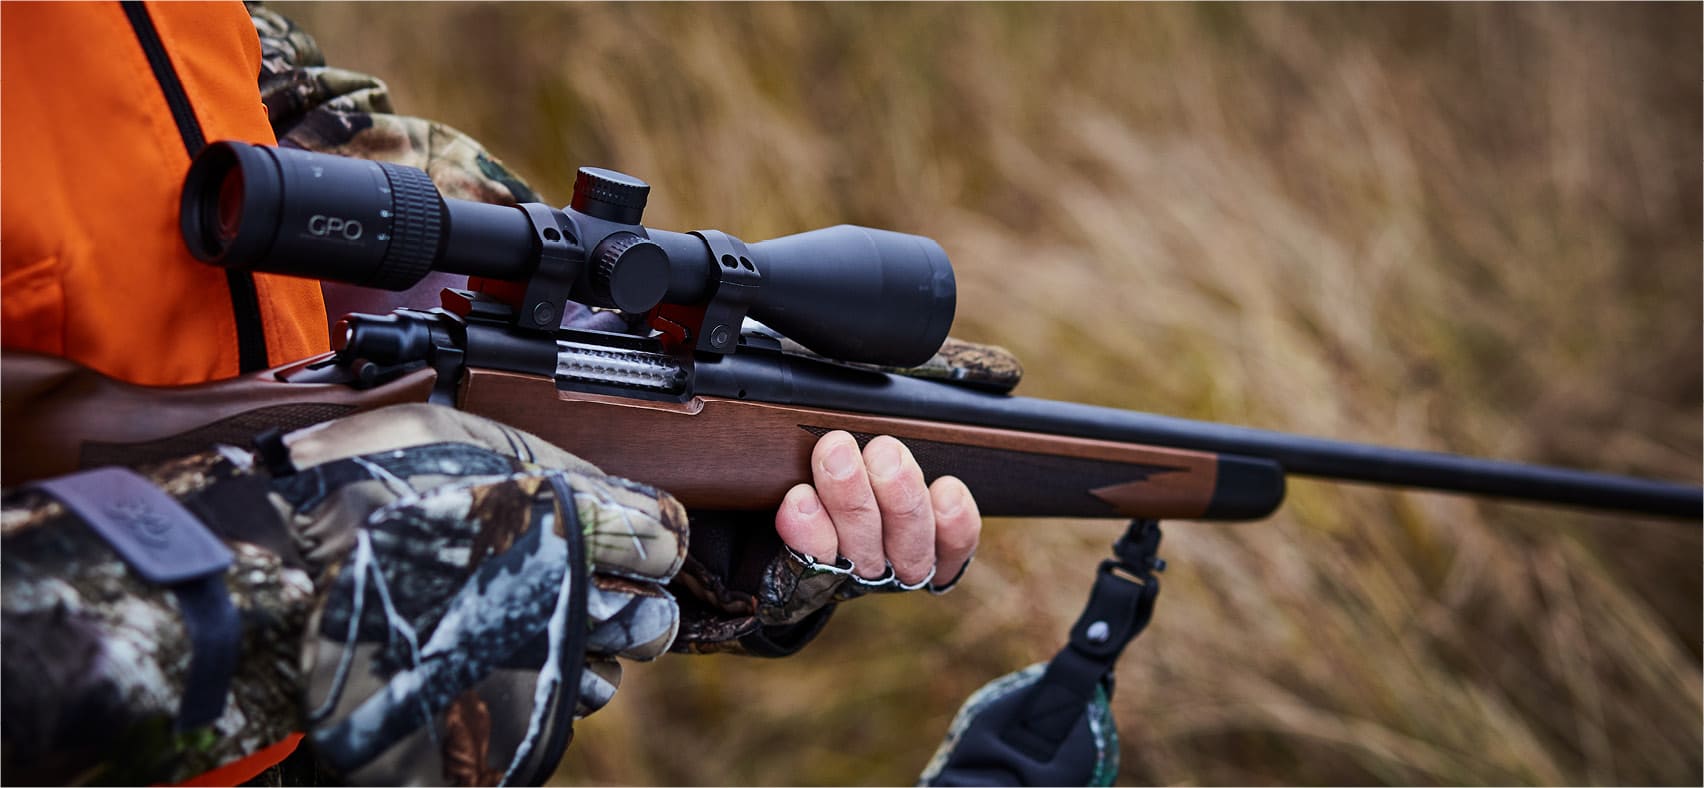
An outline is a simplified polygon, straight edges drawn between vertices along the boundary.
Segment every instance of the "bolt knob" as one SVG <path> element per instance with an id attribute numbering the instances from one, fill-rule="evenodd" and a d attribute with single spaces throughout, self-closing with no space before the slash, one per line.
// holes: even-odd
<path id="1" fill-rule="evenodd" d="M 617 232 L 604 239 L 594 251 L 591 281 L 595 294 L 604 299 L 608 305 L 629 313 L 647 312 L 661 301 L 667 290 L 670 266 L 666 251 L 657 243 L 628 232 Z"/>
<path id="2" fill-rule="evenodd" d="M 581 167 L 577 174 L 570 206 L 573 210 L 603 220 L 623 224 L 636 225 L 640 223 L 650 187 L 642 180 L 613 170 L 591 167 Z"/>

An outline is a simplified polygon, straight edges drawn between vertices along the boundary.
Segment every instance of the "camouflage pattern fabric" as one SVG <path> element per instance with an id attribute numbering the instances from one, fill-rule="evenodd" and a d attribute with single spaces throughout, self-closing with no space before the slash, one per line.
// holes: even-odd
<path id="1" fill-rule="evenodd" d="M 976 343 L 948 336 L 940 348 L 928 361 L 913 367 L 896 367 L 854 364 L 849 365 L 920 378 L 941 380 L 1003 393 L 1010 392 L 1022 379 L 1022 365 L 1013 353 L 1000 346 Z M 821 357 L 790 339 L 781 337 L 782 349 L 787 352 L 815 358 Z"/>
<path id="2" fill-rule="evenodd" d="M 395 114 L 385 82 L 371 76 L 328 66 L 316 42 L 292 22 L 258 2 L 246 4 L 260 38 L 263 61 L 258 85 L 279 145 L 418 167 L 428 173 L 445 197 L 504 204 L 543 200 L 524 182 L 468 135 L 439 122 Z"/>
<path id="3" fill-rule="evenodd" d="M 681 630 L 672 650 L 685 653 L 726 653 L 771 657 L 793 654 L 819 631 L 837 604 L 873 593 L 891 593 L 926 589 L 933 594 L 945 594 L 963 577 L 963 567 L 957 576 L 938 583 L 932 575 L 914 585 L 901 584 L 890 566 L 879 578 L 865 579 L 854 574 L 855 565 L 843 557 L 830 564 L 780 545 L 774 549 L 751 549 L 753 556 L 771 556 L 751 570 L 732 570 L 690 554 L 672 587 L 684 602 Z M 705 528 L 702 517 L 694 523 L 695 536 Z M 717 526 L 742 527 L 740 523 L 717 522 Z M 768 524 L 744 523 L 743 528 L 760 528 Z"/>
<path id="4" fill-rule="evenodd" d="M 1021 381 L 1022 367 L 1016 356 L 1004 348 L 994 345 L 974 343 L 949 336 L 935 355 L 928 361 L 916 367 L 890 370 L 909 376 L 938 379 L 969 384 L 1002 392 L 1009 392 Z"/>
<path id="5" fill-rule="evenodd" d="M 348 779 L 379 784 L 486 784 L 507 779 L 540 779 L 553 767 L 573 718 L 602 708 L 620 683 L 616 657 L 650 659 L 666 650 L 674 637 L 679 608 L 663 587 L 685 560 L 686 516 L 677 501 L 648 487 L 615 479 L 534 436 L 464 413 L 428 405 L 401 405 L 291 433 L 281 440 L 294 471 L 272 476 L 252 452 L 227 446 L 142 470 L 229 545 L 237 558 L 224 579 L 242 620 L 242 656 L 223 715 L 212 727 L 176 736 L 172 726 L 189 666 L 188 637 L 169 592 L 143 583 L 91 529 L 49 497 L 26 489 L 4 496 L 0 612 L 3 616 L 4 779 L 8 782 L 146 782 L 182 780 L 257 750 L 303 728 Z M 585 664 L 563 664 L 563 602 L 575 594 L 586 595 Z M 587 583 L 576 589 L 567 580 L 568 540 L 583 546 Z M 575 708 L 558 703 L 569 680 L 579 692 Z"/>
<path id="6" fill-rule="evenodd" d="M 466 413 L 429 405 L 401 405 L 298 431 L 284 440 L 295 463 L 310 466 L 281 481 L 281 494 L 297 512 L 369 513 L 343 553 L 348 556 L 324 583 L 325 599 L 307 646 L 309 736 L 322 760 L 359 784 L 486 784 L 541 780 L 553 769 L 574 718 L 596 711 L 611 699 L 621 680 L 617 657 L 648 660 L 666 651 L 675 636 L 680 608 L 662 587 L 679 569 L 686 553 L 686 514 L 676 500 L 652 488 L 612 477 L 537 437 Z M 570 594 L 588 595 L 584 664 L 564 665 L 565 602 Z M 310 555 L 347 538 L 319 517 L 298 517 L 294 529 L 318 541 Z M 566 566 L 569 540 L 580 540 L 587 557 L 589 584 L 573 589 Z M 577 706 L 562 706 L 563 681 L 577 684 Z"/>
<path id="7" fill-rule="evenodd" d="M 443 123 L 395 113 L 385 82 L 369 75 L 328 66 L 316 41 L 292 22 L 257 1 L 245 3 L 262 45 L 262 67 L 257 81 L 274 133 L 281 146 L 405 165 L 425 170 L 444 197 L 506 205 L 547 201 L 473 138 Z M 441 287 L 465 287 L 465 277 L 433 273 L 403 300 L 391 302 L 370 292 L 352 304 L 346 303 L 352 296 L 334 286 L 327 298 L 360 311 L 382 311 L 396 305 L 434 307 Z M 617 332 L 632 330 L 632 320 L 614 312 L 596 311 L 572 302 L 564 309 L 563 326 Z"/>
<path id="8" fill-rule="evenodd" d="M 936 785 L 959 744 L 979 716 L 993 704 L 1031 687 L 1041 679 L 1047 668 L 1047 663 L 1037 663 L 1021 670 L 999 677 L 980 688 L 967 699 L 955 716 L 943 741 L 920 776 L 918 786 Z M 1119 747 L 1116 726 L 1110 707 L 1110 698 L 1106 683 L 1099 684 L 1086 708 L 1089 735 L 1094 753 L 1093 762 L 1081 764 L 1087 779 L 1082 784 L 1090 786 L 1111 786 L 1116 779 L 1119 762 Z M 963 784 L 1011 784 L 1007 783 L 958 783 Z"/>
<path id="9" fill-rule="evenodd" d="M 572 719 L 599 709 L 613 696 L 620 674 L 614 656 L 648 660 L 665 651 L 674 636 L 677 607 L 651 576 L 634 582 L 636 547 L 658 548 L 672 560 L 675 552 L 633 524 L 656 514 L 609 515 L 614 510 L 655 509 L 656 495 L 634 485 L 558 472 L 518 475 L 501 481 L 446 485 L 378 511 L 359 535 L 354 556 L 334 582 L 310 646 L 309 704 L 313 743 L 320 758 L 359 784 L 447 783 L 466 785 L 540 781 L 554 769 Z M 598 659 L 600 668 L 583 672 L 565 649 L 569 596 L 589 592 L 586 649 Z M 566 565 L 576 540 L 590 550 L 593 582 L 586 588 L 574 588 Z M 577 706 L 559 700 L 563 682 L 578 682 Z"/>
<path id="10" fill-rule="evenodd" d="M 222 716 L 210 727 L 179 734 L 173 728 L 190 663 L 190 640 L 171 591 L 142 581 L 106 542 L 57 501 L 38 491 L 7 492 L 0 515 L 0 698 L 4 711 L 4 756 L 0 779 L 9 784 L 98 783 L 140 784 L 184 779 L 274 743 L 300 727 L 300 638 L 315 596 L 308 572 L 287 546 L 280 530 L 267 531 L 263 517 L 245 540 L 225 538 L 236 559 L 223 578 L 241 618 L 242 654 Z M 199 516 L 228 507 L 230 492 L 253 480 L 253 465 L 247 453 L 212 451 L 142 470 L 143 474 Z"/>

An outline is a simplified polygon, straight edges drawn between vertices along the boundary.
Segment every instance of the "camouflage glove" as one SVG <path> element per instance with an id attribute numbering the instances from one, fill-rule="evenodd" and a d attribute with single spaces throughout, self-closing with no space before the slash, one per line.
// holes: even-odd
<path id="1" fill-rule="evenodd" d="M 935 354 L 924 363 L 911 367 L 897 367 L 861 364 L 847 364 L 911 377 L 949 381 L 959 384 L 1001 393 L 1010 393 L 1022 379 L 1022 366 L 1016 356 L 1003 347 L 972 342 L 949 336 Z M 793 340 L 777 335 L 783 350 L 789 353 L 808 357 L 823 358 Z"/>
<path id="2" fill-rule="evenodd" d="M 424 405 L 385 409 L 259 442 L 258 453 L 225 447 L 146 469 L 143 474 L 225 542 L 234 560 L 218 579 L 238 611 L 241 649 L 218 715 L 209 725 L 184 726 L 185 697 L 197 693 L 194 633 L 167 590 L 144 581 L 82 517 L 36 489 L 15 490 L 4 498 L 4 625 L 5 780 L 141 782 L 184 779 L 257 750 L 303 727 L 324 763 L 357 782 L 482 784 L 547 777 L 571 734 L 571 720 L 606 704 L 620 679 L 615 656 L 649 659 L 667 648 L 674 635 L 677 606 L 661 587 L 679 567 L 685 548 L 685 513 L 665 494 L 608 476 L 539 439 L 466 414 Z"/>
<path id="3" fill-rule="evenodd" d="M 954 717 L 944 740 L 919 778 L 919 786 L 1059 785 L 1109 786 L 1115 782 L 1119 763 L 1118 735 L 1110 704 L 1111 676 L 1096 685 L 1071 735 L 1051 760 L 1038 761 L 1004 739 L 1001 732 L 1023 710 L 1024 694 L 1042 679 L 1048 663 L 1039 663 L 995 679 L 972 693 Z"/>
<path id="4" fill-rule="evenodd" d="M 839 556 L 832 563 L 795 551 L 782 542 L 769 523 L 770 514 L 703 512 L 692 515 L 692 549 L 671 588 L 682 606 L 681 630 L 672 650 L 688 653 L 730 653 L 764 657 L 783 657 L 797 652 L 819 633 L 839 603 L 874 593 L 887 593 L 925 589 L 934 595 L 948 592 L 963 574 L 963 567 L 952 578 L 929 577 L 916 584 L 901 583 L 890 566 L 876 579 L 859 578 L 851 561 Z"/>

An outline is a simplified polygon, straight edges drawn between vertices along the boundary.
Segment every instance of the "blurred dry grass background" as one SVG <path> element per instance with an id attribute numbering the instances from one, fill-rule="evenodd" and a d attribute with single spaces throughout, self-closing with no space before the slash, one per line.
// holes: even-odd
<path id="1" fill-rule="evenodd" d="M 332 63 L 387 77 L 401 109 L 468 130 L 554 199 L 566 199 L 576 164 L 618 167 L 655 185 L 647 222 L 664 228 L 720 227 L 752 240 L 845 221 L 932 235 L 953 257 L 961 286 L 956 335 L 1007 345 L 1026 361 L 1024 393 L 1344 438 L 1698 481 L 1701 469 L 1700 7 L 1696 5 L 636 5 L 278 5 L 319 37 Z M 1298 481 L 1283 512 L 1269 522 L 1231 527 L 1172 523 L 1163 549 L 1171 563 L 1153 626 L 1124 656 L 1117 699 L 1125 783 L 1701 784 L 1700 530 L 1656 522 Z M 555 780 L 564 783 L 911 783 L 961 700 L 984 680 L 1046 656 L 1059 644 L 1117 527 L 1114 523 L 991 522 L 975 569 L 958 593 L 852 604 L 819 642 L 795 659 L 670 658 L 631 670 L 616 704 L 585 723 Z"/>

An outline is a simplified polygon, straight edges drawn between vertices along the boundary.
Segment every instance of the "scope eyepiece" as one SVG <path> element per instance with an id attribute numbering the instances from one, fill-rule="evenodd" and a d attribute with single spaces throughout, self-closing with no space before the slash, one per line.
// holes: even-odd
<path id="1" fill-rule="evenodd" d="M 228 141 L 214 143 L 195 159 L 185 179 L 180 212 L 181 229 L 190 251 L 198 260 L 227 268 L 273 272 L 394 290 L 408 289 L 431 271 L 442 237 L 444 205 L 429 177 L 416 168 Z"/>

